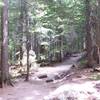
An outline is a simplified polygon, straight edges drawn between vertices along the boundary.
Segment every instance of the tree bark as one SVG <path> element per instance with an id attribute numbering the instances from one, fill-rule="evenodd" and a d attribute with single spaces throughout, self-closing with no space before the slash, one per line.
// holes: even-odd
<path id="1" fill-rule="evenodd" d="M 1 29 L 2 36 L 1 51 L 1 86 L 3 87 L 4 84 L 10 84 L 9 70 L 8 61 L 8 0 L 3 0 L 4 4 L 4 7 L 3 5 L 1 16 L 2 16 L 2 20 L 1 24 L 2 30 Z"/>
<path id="2" fill-rule="evenodd" d="M 26 46 L 27 50 L 27 70 L 26 81 L 29 81 L 29 75 L 31 64 L 30 66 L 29 59 L 29 51 L 31 46 L 30 45 L 29 39 L 27 35 L 27 42 Z"/>
<path id="3" fill-rule="evenodd" d="M 97 15 L 98 13 L 97 18 L 96 24 L 97 24 L 96 32 L 95 36 L 96 34 L 96 43 L 97 47 L 98 51 L 97 49 L 98 53 L 97 51 L 98 55 L 98 63 L 100 66 L 100 12 L 99 14 L 100 10 L 100 0 L 97 0 L 98 5 L 97 8 Z"/>
<path id="4" fill-rule="evenodd" d="M 90 19 L 90 15 L 91 11 L 90 8 L 91 10 L 90 5 L 90 0 L 85 0 L 86 8 L 86 45 L 87 55 L 87 59 L 88 63 L 87 63 L 89 67 L 92 67 L 94 63 L 93 59 L 92 48 L 93 50 L 92 37 L 91 32 Z"/>

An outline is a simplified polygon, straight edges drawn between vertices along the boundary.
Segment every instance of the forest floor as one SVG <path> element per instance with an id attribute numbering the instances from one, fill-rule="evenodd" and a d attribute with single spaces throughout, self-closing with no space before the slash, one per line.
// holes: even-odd
<path id="1" fill-rule="evenodd" d="M 93 72 L 91 68 L 85 68 L 81 69 L 76 67 L 73 67 L 73 64 L 77 64 L 78 59 L 80 58 L 80 53 L 79 55 L 75 55 L 72 57 L 71 57 L 63 62 L 58 64 L 53 65 L 55 66 L 39 68 L 37 72 L 36 72 L 30 76 L 30 80 L 29 82 L 25 82 L 24 79 L 17 79 L 15 85 L 14 83 L 14 87 L 6 87 L 2 89 L 0 89 L 0 100 L 75 100 L 73 99 L 49 99 L 49 97 L 52 97 L 53 93 L 56 97 L 62 91 L 66 91 L 64 90 L 66 86 L 66 84 L 68 88 L 73 86 L 74 89 L 74 85 L 77 89 L 75 90 L 79 90 L 80 88 L 85 91 L 89 90 L 91 91 L 88 91 L 88 94 L 91 94 L 93 98 L 89 99 L 76 99 L 79 100 L 100 100 L 100 98 L 98 99 L 94 99 L 94 94 L 96 94 L 100 93 L 100 81 L 98 80 L 99 78 L 99 73 Z M 63 88 L 61 91 L 61 87 Z M 44 98 L 46 99 L 43 99 Z"/>

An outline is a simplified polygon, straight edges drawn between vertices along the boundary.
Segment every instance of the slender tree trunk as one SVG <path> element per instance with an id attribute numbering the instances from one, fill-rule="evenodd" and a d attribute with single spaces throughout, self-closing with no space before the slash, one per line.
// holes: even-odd
<path id="1" fill-rule="evenodd" d="M 92 43 L 91 31 L 90 20 L 90 0 L 85 0 L 86 8 L 86 34 L 87 32 L 86 37 L 86 42 L 87 56 L 88 65 L 89 67 L 94 66 L 91 64 L 95 63 L 93 61 L 93 59 L 92 55 L 93 57 L 92 52 L 92 48 L 93 50 Z"/>
<path id="2" fill-rule="evenodd" d="M 27 57 L 27 62 L 26 60 L 27 64 L 27 70 L 26 81 L 29 81 L 29 74 L 31 65 L 29 59 L 30 55 L 29 52 L 31 48 L 31 37 L 30 39 L 31 36 L 29 32 L 29 21 L 28 10 L 26 2 L 28 0 L 24 0 L 25 6 L 24 4 L 25 8 L 25 20 L 24 18 L 25 22 L 25 34 L 27 39 L 26 43 Z"/>
<path id="3" fill-rule="evenodd" d="M 48 55 L 48 60 L 49 64 L 51 64 L 52 58 L 51 51 L 52 47 L 51 49 L 52 41 L 52 36 L 50 34 L 49 38 L 50 37 L 49 43 L 50 42 Z"/>
<path id="4" fill-rule="evenodd" d="M 98 57 L 98 63 L 100 66 L 100 12 L 99 14 L 100 10 L 100 0 L 97 0 L 98 5 L 97 8 L 97 12 L 98 16 L 97 14 L 98 18 L 96 22 L 97 22 L 96 25 L 97 23 L 96 34 L 96 43 L 97 47 L 98 51 L 97 49 Z"/>
<path id="5" fill-rule="evenodd" d="M 64 61 L 63 60 L 63 35 L 60 35 L 60 62 Z"/>
<path id="6" fill-rule="evenodd" d="M 28 36 L 27 38 L 27 42 L 26 46 L 27 50 L 27 70 L 26 81 L 29 81 L 29 75 L 31 64 L 30 66 L 29 60 L 29 56 L 30 44 Z"/>
<path id="7" fill-rule="evenodd" d="M 26 81 L 29 81 L 29 72 L 30 72 L 30 67 L 31 67 L 30 61 L 29 60 L 30 55 L 29 52 L 31 48 L 31 39 L 30 38 L 31 37 L 29 32 L 29 18 L 28 18 L 28 14 L 27 13 L 28 13 L 28 11 L 26 7 L 26 38 L 27 38 L 27 41 L 26 41 L 26 50 L 27 50 L 27 75 L 26 75 Z M 27 6 L 26 6 L 27 7 Z"/>
<path id="8" fill-rule="evenodd" d="M 22 66 L 23 50 L 24 46 L 23 44 L 23 40 L 24 26 L 24 10 L 23 12 L 24 6 L 24 0 L 20 0 L 19 3 L 20 7 L 19 5 L 20 11 L 20 15 L 18 25 L 19 23 L 18 31 L 21 35 L 20 36 L 21 40 L 20 38 L 20 44 L 19 48 L 20 54 L 19 53 L 20 66 Z"/>
<path id="9" fill-rule="evenodd" d="M 4 4 L 2 11 L 2 23 L 1 24 L 2 28 L 2 32 L 0 33 L 2 33 L 2 37 L 1 50 L 1 74 L 2 84 L 1 84 L 3 88 L 4 83 L 5 84 L 10 84 L 9 70 L 8 61 L 8 0 L 3 0 Z"/>
<path id="10" fill-rule="evenodd" d="M 38 48 L 39 44 L 38 46 L 38 39 L 37 41 L 38 37 L 38 33 L 34 33 L 34 42 L 33 40 L 34 44 L 33 49 L 35 52 L 38 60 L 39 50 L 39 46 Z"/>

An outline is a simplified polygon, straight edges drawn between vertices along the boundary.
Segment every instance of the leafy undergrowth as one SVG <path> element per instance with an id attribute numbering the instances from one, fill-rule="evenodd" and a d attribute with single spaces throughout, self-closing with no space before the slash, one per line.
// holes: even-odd
<path id="1" fill-rule="evenodd" d="M 97 81 L 95 80 L 100 80 L 100 73 L 98 72 L 94 72 L 89 78 L 89 79 L 93 80 Z"/>
<path id="2" fill-rule="evenodd" d="M 26 74 L 27 72 L 27 66 L 22 66 L 19 65 L 15 66 L 11 66 L 9 71 L 11 76 L 14 78 L 20 77 Z M 35 63 L 36 65 L 36 67 L 32 66 L 34 67 L 30 67 L 30 74 L 36 71 L 37 71 L 37 70 L 39 66 L 40 65 Z"/>

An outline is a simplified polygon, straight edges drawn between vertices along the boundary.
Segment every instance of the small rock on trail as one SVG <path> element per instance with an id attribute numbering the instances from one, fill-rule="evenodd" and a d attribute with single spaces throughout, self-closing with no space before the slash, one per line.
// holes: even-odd
<path id="1" fill-rule="evenodd" d="M 38 78 L 40 79 L 47 78 L 47 74 L 41 74 L 43 75 L 39 75 Z"/>

